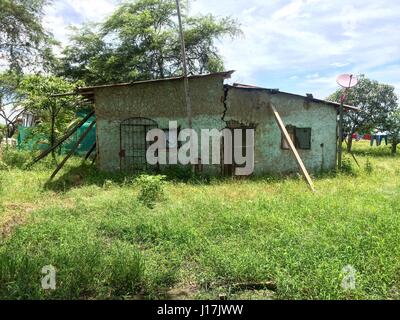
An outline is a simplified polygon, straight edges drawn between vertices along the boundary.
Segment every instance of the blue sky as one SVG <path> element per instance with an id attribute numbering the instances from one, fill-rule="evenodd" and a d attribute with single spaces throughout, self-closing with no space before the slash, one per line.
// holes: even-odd
<path id="1" fill-rule="evenodd" d="M 237 70 L 228 82 L 240 82 L 302 94 L 313 93 L 315 97 L 324 98 L 337 88 L 335 80 L 340 73 L 364 73 L 369 77 L 395 86 L 400 95 L 400 0 L 355 0 L 351 1 L 337 0 L 191 0 L 189 9 L 191 14 L 204 14 L 211 13 L 218 16 L 231 16 L 239 21 L 244 34 L 236 40 L 223 39 L 217 43 L 225 62 L 226 68 Z M 53 5 L 46 10 L 45 25 L 63 44 L 67 43 L 69 26 L 91 21 L 99 22 L 112 12 L 120 0 L 54 0 Z"/>

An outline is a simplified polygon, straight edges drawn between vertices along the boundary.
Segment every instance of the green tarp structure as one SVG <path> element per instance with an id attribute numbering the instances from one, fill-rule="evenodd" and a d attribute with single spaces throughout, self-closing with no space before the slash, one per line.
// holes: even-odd
<path id="1" fill-rule="evenodd" d="M 33 135 L 31 134 L 32 130 L 32 128 L 30 127 L 18 126 L 17 147 L 21 150 L 45 150 L 48 146 L 47 140 L 45 136 L 42 134 L 37 134 Z"/>
<path id="2" fill-rule="evenodd" d="M 44 150 L 49 147 L 47 139 L 44 134 L 31 134 L 33 128 L 21 126 L 19 126 L 18 129 L 17 147 L 21 150 Z M 87 121 L 66 141 L 62 144 L 59 150 L 59 154 L 65 154 L 69 152 L 84 132 L 95 119 L 94 115 Z M 96 140 L 96 126 L 95 124 L 79 146 L 75 153 L 77 155 L 85 155 L 91 148 L 94 144 Z M 83 118 L 88 114 L 81 112 L 76 115 L 81 119 Z"/>

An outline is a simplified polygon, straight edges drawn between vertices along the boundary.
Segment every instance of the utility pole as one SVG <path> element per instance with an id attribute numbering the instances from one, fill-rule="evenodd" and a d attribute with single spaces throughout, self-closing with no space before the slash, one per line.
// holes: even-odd
<path id="1" fill-rule="evenodd" d="M 344 88 L 344 90 L 340 100 L 339 115 L 339 139 L 337 148 L 338 162 L 338 167 L 339 171 L 342 167 L 342 164 L 343 146 L 342 146 L 344 138 L 343 122 L 344 114 L 343 116 L 344 103 L 346 99 L 347 95 L 349 89 L 357 85 L 358 81 L 357 77 L 352 74 L 342 74 L 344 75 L 340 75 L 337 79 L 337 82 L 340 86 Z"/>
<path id="2" fill-rule="evenodd" d="M 183 31 L 181 13 L 180 4 L 179 0 L 176 0 L 176 2 L 178 17 L 180 34 L 181 48 L 182 61 L 183 69 L 184 87 L 185 95 L 186 107 L 187 111 L 188 125 L 191 130 L 192 127 L 192 112 L 190 95 L 189 90 L 188 72 L 187 67 L 187 60 L 186 53 L 184 36 Z"/>
<path id="3" fill-rule="evenodd" d="M 182 60 L 183 72 L 184 86 L 186 106 L 188 123 L 188 128 L 192 130 L 192 109 L 190 96 L 188 74 L 187 61 L 184 36 L 182 22 L 180 4 L 179 0 L 176 0 L 177 11 L 178 17 L 180 35 Z M 191 150 L 193 150 L 193 138 L 191 135 L 190 139 L 191 145 Z M 196 173 L 195 172 L 195 166 L 193 163 L 192 168 L 192 174 Z"/>
<path id="4" fill-rule="evenodd" d="M 345 97 L 345 92 L 341 97 L 341 101 L 339 109 L 339 132 L 338 151 L 338 169 L 340 170 L 342 167 L 342 163 L 343 145 L 342 147 L 343 139 L 343 108 Z"/>

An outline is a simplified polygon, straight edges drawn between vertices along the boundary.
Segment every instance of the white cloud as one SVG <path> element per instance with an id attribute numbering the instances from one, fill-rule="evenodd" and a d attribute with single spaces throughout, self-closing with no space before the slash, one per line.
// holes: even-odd
<path id="1" fill-rule="evenodd" d="M 342 68 L 347 66 L 351 64 L 347 62 L 333 62 L 335 63 L 331 63 L 330 66 L 338 68 Z"/>
<path id="2" fill-rule="evenodd" d="M 60 1 L 59 2 L 55 2 L 55 4 L 47 7 L 45 12 L 46 12 L 43 23 L 46 30 L 49 30 L 54 36 L 57 40 L 63 44 L 67 43 L 68 39 L 68 26 L 73 23 L 66 21 L 67 17 L 64 17 L 62 13 L 65 8 L 65 4 Z"/>
<path id="3" fill-rule="evenodd" d="M 272 19 L 276 20 L 287 19 L 292 19 L 300 17 L 305 18 L 310 18 L 311 16 L 310 12 L 304 12 L 305 7 L 309 5 L 311 5 L 318 1 L 314 0 L 292 0 L 291 2 L 275 12 L 272 16 Z"/>
<path id="4" fill-rule="evenodd" d="M 85 21 L 91 21 L 98 22 L 102 20 L 114 11 L 117 1 L 103 0 L 64 0 L 77 12 L 81 14 Z"/>
<path id="5" fill-rule="evenodd" d="M 44 25 L 46 29 L 52 32 L 56 39 L 64 45 L 68 43 L 68 39 L 70 34 L 70 26 L 77 26 L 83 23 L 92 22 L 100 22 L 113 12 L 120 0 L 59 0 L 52 3 L 46 8 L 44 20 Z"/>
<path id="6" fill-rule="evenodd" d="M 364 73 L 373 78 L 375 68 L 381 69 L 387 64 L 400 64 L 400 2 L 393 0 L 374 1 L 354 0 L 350 6 L 345 0 L 331 1 L 323 0 L 318 1 L 294 0 L 287 4 L 280 1 L 262 3 L 250 0 L 245 2 L 247 7 L 253 9 L 248 12 L 235 1 L 231 5 L 224 1 L 218 1 L 218 8 L 209 1 L 203 1 L 203 12 L 209 12 L 223 7 L 222 11 L 215 11 L 218 15 L 231 14 L 241 22 L 245 37 L 232 41 L 224 41 L 219 45 L 226 61 L 227 68 L 239 70 L 236 76 L 246 81 L 264 86 L 277 86 L 302 93 L 315 89 L 315 95 L 322 98 L 336 88 L 336 75 L 343 72 Z M 382 76 L 378 80 L 394 84 L 392 77 Z M 319 77 L 313 77 L 312 81 L 306 81 L 309 76 L 318 73 Z M 293 86 L 293 74 L 300 77 Z M 285 79 L 292 80 L 289 84 Z"/>
<path id="7" fill-rule="evenodd" d="M 345 0 L 293 0 L 289 1 L 277 0 L 192 0 L 190 4 L 190 13 L 212 13 L 218 16 L 231 16 L 241 23 L 244 36 L 234 40 L 226 39 L 217 44 L 228 68 L 237 70 L 231 81 L 246 82 L 262 86 L 279 87 L 283 90 L 301 93 L 313 91 L 315 96 L 324 98 L 332 90 L 336 88 L 335 78 L 339 72 L 363 73 L 384 82 L 399 85 L 399 73 L 395 74 L 389 70 L 400 70 L 400 2 L 396 0 L 354 0 L 350 3 Z M 100 21 L 114 10 L 117 1 L 109 0 L 63 0 L 56 3 L 46 19 L 58 39 L 66 41 L 67 27 L 72 20 L 62 13 L 68 8 L 79 14 L 79 22 Z"/>
<path id="8" fill-rule="evenodd" d="M 306 79 L 318 79 L 320 78 L 320 74 L 319 73 L 316 73 L 312 74 L 306 75 Z"/>

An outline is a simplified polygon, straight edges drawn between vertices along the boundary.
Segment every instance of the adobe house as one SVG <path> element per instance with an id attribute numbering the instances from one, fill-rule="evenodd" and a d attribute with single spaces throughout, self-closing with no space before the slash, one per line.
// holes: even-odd
<path id="1" fill-rule="evenodd" d="M 337 103 L 314 99 L 311 95 L 303 96 L 282 92 L 276 89 L 267 89 L 237 84 L 225 86 L 224 81 L 232 75 L 233 71 L 205 75 L 191 76 L 189 80 L 192 109 L 192 126 L 197 132 L 202 129 L 247 128 L 255 129 L 254 174 L 271 173 L 286 173 L 298 171 L 298 167 L 274 118 L 270 107 L 271 103 L 276 107 L 307 169 L 311 172 L 315 171 L 335 168 L 336 160 L 337 126 Z M 100 169 L 107 171 L 130 170 L 135 166 L 146 166 L 145 154 L 149 143 L 145 141 L 146 134 L 151 128 L 168 129 L 169 121 L 177 121 L 180 128 L 187 128 L 188 124 L 183 83 L 182 77 L 121 84 L 88 87 L 78 89 L 79 94 L 94 102 L 96 118 L 97 138 L 97 164 Z M 216 174 L 232 174 L 234 166 L 220 165 L 201 166 L 201 170 L 212 172 Z M 346 106 L 348 110 L 356 108 Z"/>

